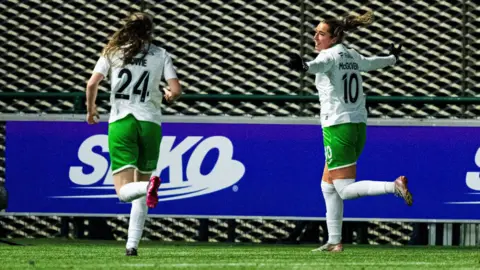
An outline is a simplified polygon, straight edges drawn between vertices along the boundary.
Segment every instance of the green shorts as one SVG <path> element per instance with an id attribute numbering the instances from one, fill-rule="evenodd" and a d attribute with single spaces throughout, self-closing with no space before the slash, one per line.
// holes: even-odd
<path id="1" fill-rule="evenodd" d="M 136 168 L 140 173 L 147 174 L 153 172 L 156 168 L 159 156 L 160 143 L 162 136 L 161 127 L 155 123 L 144 121 L 138 121 L 133 115 L 129 115 L 108 125 L 108 141 L 109 151 L 113 175 L 127 168 Z"/>
<path id="2" fill-rule="evenodd" d="M 323 128 L 323 135 L 325 156 L 328 169 L 333 170 L 355 165 L 364 147 L 366 140 L 366 123 L 346 123 Z"/>

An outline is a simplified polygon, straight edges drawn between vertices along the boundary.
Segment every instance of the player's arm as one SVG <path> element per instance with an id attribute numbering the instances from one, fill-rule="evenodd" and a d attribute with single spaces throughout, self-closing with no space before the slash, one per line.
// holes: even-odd
<path id="1" fill-rule="evenodd" d="M 165 90 L 169 92 L 168 97 L 166 95 L 165 97 L 168 102 L 171 103 L 178 99 L 182 94 L 182 90 L 181 88 L 180 81 L 179 80 L 175 78 L 176 79 L 168 79 L 167 81 L 168 85 L 168 89 L 167 90 Z"/>
<path id="2" fill-rule="evenodd" d="M 164 77 L 168 84 L 168 89 L 164 89 L 165 93 L 164 97 L 168 103 L 172 103 L 179 98 L 182 94 L 182 90 L 180 82 L 176 74 L 171 57 L 167 54 L 165 59 L 164 72 Z"/>
<path id="3" fill-rule="evenodd" d="M 319 53 L 317 57 L 312 61 L 306 63 L 308 67 L 308 68 L 307 72 L 313 74 L 320 73 L 324 73 L 328 71 L 333 66 L 334 62 L 333 58 L 328 54 L 326 53 Z"/>
<path id="4" fill-rule="evenodd" d="M 300 72 L 307 72 L 313 74 L 320 73 L 324 73 L 328 71 L 333 65 L 333 60 L 328 54 L 324 53 L 320 53 L 314 60 L 309 62 L 305 62 L 299 55 L 294 53 L 289 54 L 289 62 L 286 64 L 291 68 Z"/>
<path id="5" fill-rule="evenodd" d="M 102 56 L 98 61 L 90 78 L 87 84 L 86 91 L 86 96 L 87 118 L 87 123 L 92 124 L 98 123 L 98 114 L 96 110 L 95 102 L 97 96 L 99 83 L 104 79 L 109 70 L 110 66 L 106 58 Z"/>
<path id="6" fill-rule="evenodd" d="M 398 60 L 401 48 L 401 45 L 395 48 L 395 46 L 391 43 L 390 52 L 388 56 L 381 56 L 365 57 L 354 50 L 351 51 L 354 58 L 356 58 L 359 62 L 359 66 L 361 71 L 367 71 L 379 69 L 395 64 Z"/>
<path id="7" fill-rule="evenodd" d="M 98 87 L 100 82 L 104 79 L 104 75 L 100 73 L 94 72 L 90 78 L 87 84 L 86 91 L 86 101 L 87 111 L 91 111 L 91 110 L 95 109 L 95 103 L 98 91 Z"/>

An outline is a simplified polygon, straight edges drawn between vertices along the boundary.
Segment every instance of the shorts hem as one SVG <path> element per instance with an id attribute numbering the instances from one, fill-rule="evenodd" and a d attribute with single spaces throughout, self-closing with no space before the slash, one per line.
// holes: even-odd
<path id="1" fill-rule="evenodd" d="M 139 170 L 137 167 L 137 171 L 142 174 L 150 174 L 154 172 L 156 170 L 149 170 L 145 171 Z"/>
<path id="2" fill-rule="evenodd" d="M 356 162 L 348 164 L 335 167 L 330 169 L 330 167 L 329 169 L 327 164 L 327 167 L 329 171 L 348 167 L 355 165 L 356 165 Z"/>
<path id="3" fill-rule="evenodd" d="M 119 168 L 113 171 L 112 170 L 112 175 L 116 174 L 126 169 L 130 168 L 134 168 L 138 170 L 137 166 L 129 164 L 130 165 L 126 165 Z"/>

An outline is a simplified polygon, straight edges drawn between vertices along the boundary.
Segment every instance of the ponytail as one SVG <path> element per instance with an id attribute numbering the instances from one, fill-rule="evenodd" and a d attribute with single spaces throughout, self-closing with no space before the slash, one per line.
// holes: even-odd
<path id="1" fill-rule="evenodd" d="M 364 26 L 370 25 L 373 21 L 373 11 L 369 10 L 364 14 L 359 16 L 355 15 L 347 15 L 344 19 L 340 20 L 336 19 L 328 19 L 321 21 L 329 25 L 329 32 L 332 37 L 337 37 L 337 44 L 343 42 L 345 37 L 345 33 L 352 31 Z"/>
<path id="2" fill-rule="evenodd" d="M 353 15 L 349 15 L 343 20 L 344 30 L 345 31 L 351 31 L 356 29 L 360 27 L 370 25 L 373 21 L 373 11 L 369 10 L 365 14 L 358 16 Z"/>

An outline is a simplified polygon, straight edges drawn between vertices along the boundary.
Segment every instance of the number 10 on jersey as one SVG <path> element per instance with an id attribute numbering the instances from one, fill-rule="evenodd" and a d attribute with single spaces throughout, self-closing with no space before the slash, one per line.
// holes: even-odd
<path id="1" fill-rule="evenodd" d="M 357 101 L 359 93 L 359 86 L 357 74 L 353 73 L 354 74 L 348 74 L 348 73 L 343 75 L 342 79 L 344 82 L 344 100 L 346 104 L 350 103 L 354 103 Z"/>

